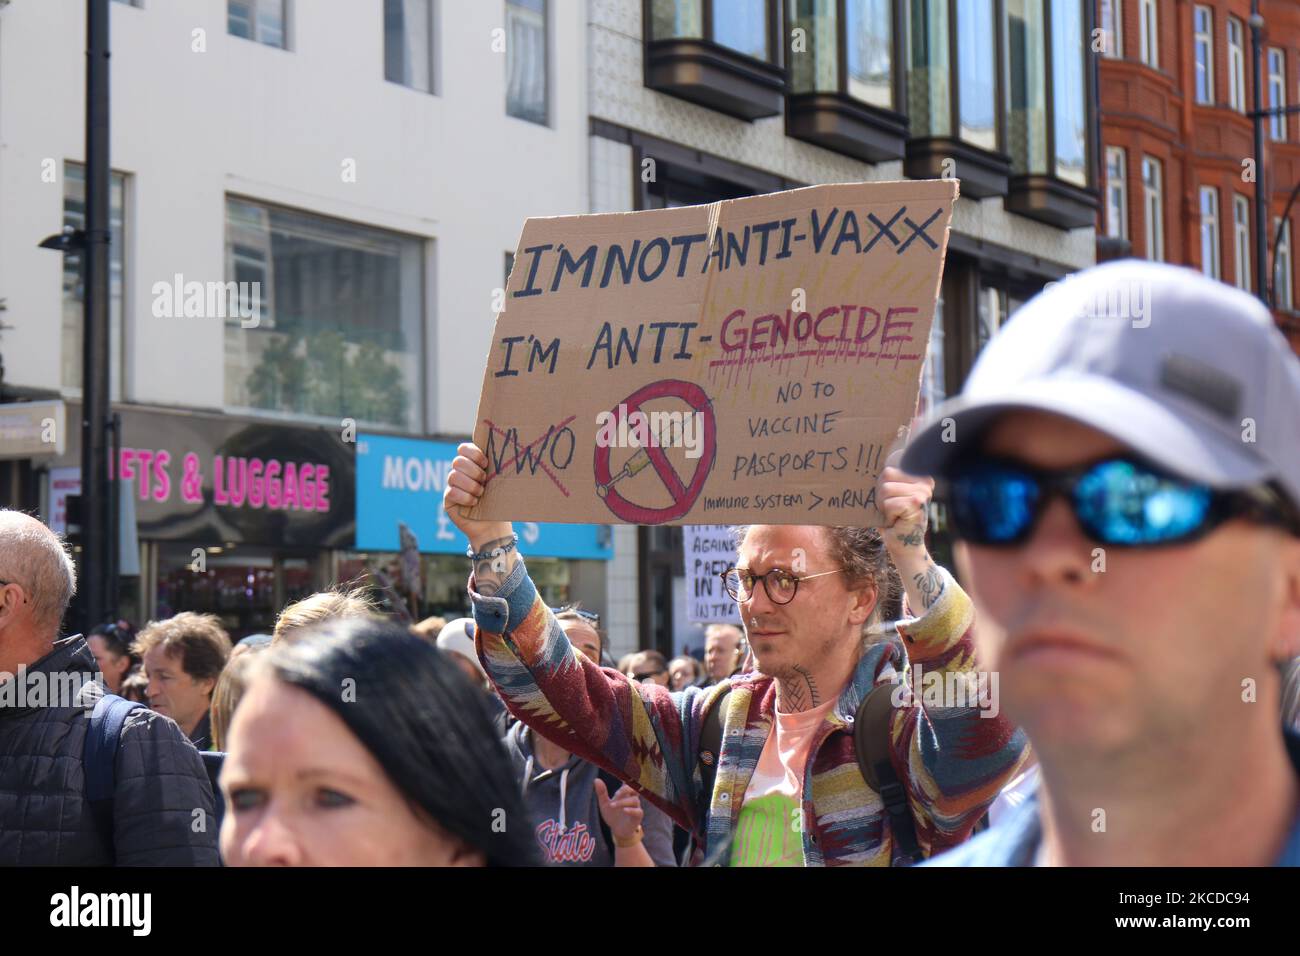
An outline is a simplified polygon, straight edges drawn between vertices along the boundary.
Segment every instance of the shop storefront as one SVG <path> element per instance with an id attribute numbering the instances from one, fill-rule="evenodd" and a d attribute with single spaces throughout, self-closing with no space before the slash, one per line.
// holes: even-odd
<path id="1" fill-rule="evenodd" d="M 362 433 L 354 437 L 339 430 L 119 405 L 122 438 L 110 465 L 119 479 L 121 566 L 118 615 L 139 623 L 189 610 L 217 614 L 234 638 L 270 630 L 285 604 L 334 584 L 363 586 L 388 610 L 417 619 L 432 615 L 459 616 L 468 612 L 466 538 L 450 524 L 441 505 L 456 444 Z M 520 545 L 543 598 L 554 605 L 575 601 L 602 613 L 607 602 L 606 567 L 612 555 L 609 527 L 519 523 Z M 79 435 L 69 434 L 65 451 L 48 457 L 37 475 L 41 489 L 40 513 L 55 531 L 66 533 L 66 498 L 80 492 Z M 67 417 L 75 421 L 80 409 L 72 406 Z"/>
<path id="2" fill-rule="evenodd" d="M 285 426 L 198 413 L 144 410 L 118 405 L 121 422 L 120 446 L 109 463 L 123 487 L 119 488 L 122 562 L 119 614 L 134 621 L 162 618 L 183 610 L 218 614 L 233 637 L 269 631 L 284 604 L 333 583 L 337 552 L 352 546 L 355 513 L 353 448 L 336 429 Z M 67 528 L 63 500 L 79 491 L 79 435 L 72 434 L 66 450 L 45 474 L 42 513 L 57 532 Z M 138 543 L 138 560 L 132 561 L 133 540 Z"/>
<path id="3" fill-rule="evenodd" d="M 37 507 L 40 498 L 35 474 L 63 453 L 68 419 L 64 401 L 53 399 L 36 401 L 0 402 L 0 507 L 27 511 Z M 0 362 L 0 379 L 3 375 L 3 366 Z"/>
<path id="4" fill-rule="evenodd" d="M 469 566 L 465 556 L 469 541 L 451 523 L 441 505 L 446 479 L 456 454 L 456 444 L 359 433 L 356 446 L 356 549 L 339 556 L 339 572 L 344 581 L 378 567 L 408 605 L 416 605 L 414 616 L 462 616 L 468 612 L 466 588 Z M 606 566 L 612 555 L 609 527 L 597 525 L 519 523 L 515 524 L 530 573 L 545 601 L 553 605 L 577 601 L 600 613 L 606 605 Z M 403 562 L 403 526 L 406 534 L 406 558 Z"/>

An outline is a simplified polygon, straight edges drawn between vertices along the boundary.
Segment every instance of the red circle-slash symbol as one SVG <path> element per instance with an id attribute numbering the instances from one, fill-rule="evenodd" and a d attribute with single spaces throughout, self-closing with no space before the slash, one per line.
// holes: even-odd
<path id="1" fill-rule="evenodd" d="M 694 383 L 677 380 L 664 380 L 642 387 L 610 411 L 616 426 L 623 414 L 639 411 L 643 403 L 659 398 L 676 398 L 682 400 L 693 410 L 703 414 L 703 438 L 701 454 L 689 483 L 684 485 L 661 447 L 652 441 L 640 450 L 648 455 L 652 467 L 669 492 L 674 503 L 664 508 L 652 508 L 629 501 L 613 487 L 610 463 L 611 448 L 597 446 L 595 450 L 594 473 L 597 487 L 606 489 L 602 500 L 615 515 L 628 522 L 650 525 L 663 523 L 683 517 L 690 511 L 702 490 L 711 470 L 716 454 L 716 423 L 711 403 L 704 390 Z"/>

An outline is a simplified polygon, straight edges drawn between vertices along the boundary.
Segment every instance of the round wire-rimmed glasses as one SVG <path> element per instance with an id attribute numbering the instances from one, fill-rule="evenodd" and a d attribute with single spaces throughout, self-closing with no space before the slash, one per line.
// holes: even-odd
<path id="1" fill-rule="evenodd" d="M 810 575 L 797 576 L 783 569 L 775 568 L 761 575 L 755 575 L 747 569 L 732 568 L 719 573 L 726 591 L 733 600 L 739 603 L 749 600 L 754 592 L 755 582 L 761 582 L 770 600 L 775 604 L 782 605 L 790 603 L 797 593 L 798 584 L 803 581 L 844 571 L 843 567 Z"/>

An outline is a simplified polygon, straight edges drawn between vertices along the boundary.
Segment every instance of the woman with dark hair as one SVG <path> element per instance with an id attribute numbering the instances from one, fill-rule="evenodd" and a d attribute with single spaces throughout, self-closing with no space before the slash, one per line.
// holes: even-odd
<path id="1" fill-rule="evenodd" d="M 226 865 L 433 865 L 437 866 L 524 865 L 538 863 L 531 827 L 509 759 L 496 736 L 487 704 L 449 657 L 397 624 L 371 619 L 349 619 L 318 625 L 308 640 L 271 650 L 258 660 L 231 723 L 221 782 L 227 808 L 221 831 L 221 850 Z"/>
<path id="2" fill-rule="evenodd" d="M 109 693 L 119 694 L 126 678 L 139 669 L 140 660 L 131 650 L 135 635 L 134 629 L 125 619 L 97 626 L 90 632 L 87 642 L 96 660 Z"/>

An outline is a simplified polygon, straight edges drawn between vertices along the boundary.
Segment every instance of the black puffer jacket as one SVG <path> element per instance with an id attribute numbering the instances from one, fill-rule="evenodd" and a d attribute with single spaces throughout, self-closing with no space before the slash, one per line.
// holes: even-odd
<path id="1" fill-rule="evenodd" d="M 43 680 L 50 689 L 57 685 L 48 675 L 77 674 L 93 678 L 99 669 L 85 640 L 78 636 L 56 642 L 51 653 L 27 668 L 27 706 L 0 706 L 0 865 L 111 865 L 114 860 L 101 838 L 84 795 L 83 751 L 89 722 L 89 708 L 102 692 L 99 683 L 86 683 L 81 691 L 80 706 L 56 707 L 32 705 L 33 682 Z M 123 727 L 117 758 L 114 809 L 114 839 L 117 865 L 219 865 L 212 791 L 199 754 L 173 720 L 143 709 L 132 712 Z"/>

